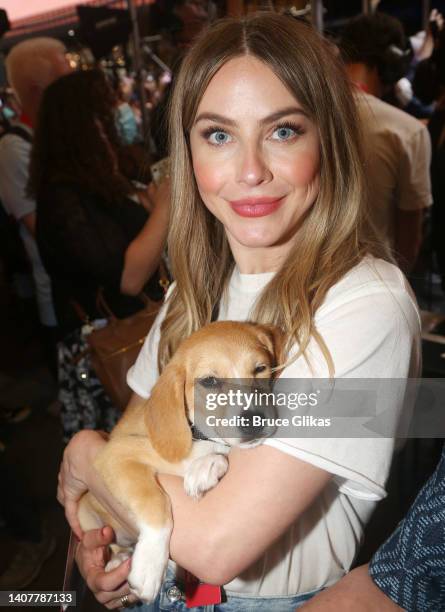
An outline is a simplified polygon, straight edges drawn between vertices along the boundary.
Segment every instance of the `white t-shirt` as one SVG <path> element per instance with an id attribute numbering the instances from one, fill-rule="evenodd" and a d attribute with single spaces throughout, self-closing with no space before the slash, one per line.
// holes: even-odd
<path id="1" fill-rule="evenodd" d="M 390 466 L 394 444 L 392 439 L 363 438 L 357 439 L 288 438 L 284 439 L 267 439 L 264 443 L 333 473 L 334 478 L 315 502 L 259 561 L 225 587 L 227 592 L 246 595 L 275 596 L 302 593 L 333 583 L 349 569 L 357 552 L 366 524 L 378 500 L 385 496 L 384 488 Z M 315 317 L 315 323 L 333 358 L 336 377 L 383 378 L 402 378 L 420 376 L 420 321 L 416 304 L 406 280 L 398 268 L 382 260 L 367 257 L 330 289 Z M 219 320 L 247 320 L 255 301 L 274 274 L 241 275 L 235 268 L 230 282 L 226 298 L 220 306 Z M 164 306 L 127 378 L 128 384 L 138 395 L 147 398 L 158 377 L 157 354 L 161 322 L 167 310 Z M 312 371 L 303 357 L 299 358 L 282 372 L 283 378 L 328 377 L 328 367 L 316 342 L 311 340 L 308 350 Z"/>
<path id="2" fill-rule="evenodd" d="M 24 224 L 20 222 L 23 217 L 36 211 L 36 202 L 26 195 L 31 147 L 31 143 L 16 134 L 6 134 L 0 141 L 0 199 L 7 213 L 15 218 L 20 224 L 20 234 L 31 265 L 36 289 L 36 296 L 41 324 L 52 327 L 57 325 L 52 299 L 51 282 L 41 260 L 36 241 Z M 32 130 L 22 123 L 17 123 L 18 126 L 32 134 Z"/>
<path id="3" fill-rule="evenodd" d="M 429 207 L 432 203 L 430 176 L 431 144 L 427 128 L 417 119 L 405 112 L 384 102 L 377 97 L 357 91 L 356 98 L 362 123 L 366 161 L 365 172 L 369 187 L 369 206 L 370 214 L 382 238 L 387 238 L 389 246 L 394 247 L 396 215 L 397 208 L 404 211 L 416 211 Z"/>

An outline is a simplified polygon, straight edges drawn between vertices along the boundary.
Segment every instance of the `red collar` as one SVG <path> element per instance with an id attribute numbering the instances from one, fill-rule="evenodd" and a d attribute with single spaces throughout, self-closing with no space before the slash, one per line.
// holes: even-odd
<path id="1" fill-rule="evenodd" d="M 24 124 L 30 128 L 33 129 L 33 124 L 31 120 L 28 115 L 24 112 L 23 111 L 19 118 L 20 122 Z"/>

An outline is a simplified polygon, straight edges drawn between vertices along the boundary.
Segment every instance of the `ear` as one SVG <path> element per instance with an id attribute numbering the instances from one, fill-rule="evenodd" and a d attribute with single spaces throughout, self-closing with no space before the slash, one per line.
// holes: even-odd
<path id="1" fill-rule="evenodd" d="M 185 458 L 190 452 L 192 444 L 191 430 L 186 416 L 185 395 L 185 373 L 184 368 L 172 363 L 167 365 L 153 389 L 147 404 L 144 418 L 150 440 L 157 453 L 165 460 L 175 463 Z"/>
<path id="2" fill-rule="evenodd" d="M 284 365 L 287 354 L 286 349 L 286 338 L 284 333 L 279 327 L 272 325 L 259 324 L 257 328 L 257 334 L 260 341 L 265 345 L 268 350 L 274 357 L 274 367 Z"/>

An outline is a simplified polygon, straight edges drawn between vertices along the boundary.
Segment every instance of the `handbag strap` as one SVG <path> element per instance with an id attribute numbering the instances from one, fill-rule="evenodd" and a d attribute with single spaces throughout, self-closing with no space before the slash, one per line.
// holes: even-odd
<path id="1" fill-rule="evenodd" d="M 212 309 L 211 318 L 210 322 L 214 322 L 218 320 L 220 304 L 217 302 Z"/>
<path id="2" fill-rule="evenodd" d="M 99 287 L 97 291 L 96 298 L 96 307 L 98 311 L 104 313 L 109 320 L 117 320 L 117 318 L 109 306 L 105 298 L 104 293 L 103 287 Z"/>
<path id="3" fill-rule="evenodd" d="M 73 309 L 80 320 L 83 324 L 85 324 L 89 323 L 90 318 L 80 303 L 73 299 L 69 301 Z"/>
<path id="4" fill-rule="evenodd" d="M 99 312 L 104 313 L 109 320 L 116 320 L 118 319 L 105 299 L 103 287 L 99 287 L 96 294 L 96 306 Z M 170 284 L 169 274 L 162 257 L 159 266 L 159 271 L 160 275 L 159 284 L 162 288 L 165 296 Z M 69 300 L 80 321 L 84 324 L 89 323 L 90 317 L 80 303 L 73 299 Z M 142 291 L 138 296 L 145 306 L 150 305 L 150 298 Z"/>
<path id="5" fill-rule="evenodd" d="M 96 305 L 99 312 L 103 312 L 110 320 L 116 320 L 118 319 L 105 299 L 103 287 L 101 287 L 97 290 Z M 160 277 L 159 284 L 163 290 L 165 296 L 170 284 L 169 275 L 165 264 L 162 257 L 158 268 Z M 150 299 L 142 290 L 137 296 L 146 307 L 150 304 Z"/>
<path id="6" fill-rule="evenodd" d="M 159 271 L 160 275 L 159 284 L 163 290 L 165 295 L 166 294 L 170 283 L 169 275 L 166 264 L 163 257 L 162 256 L 160 262 L 159 267 Z"/>

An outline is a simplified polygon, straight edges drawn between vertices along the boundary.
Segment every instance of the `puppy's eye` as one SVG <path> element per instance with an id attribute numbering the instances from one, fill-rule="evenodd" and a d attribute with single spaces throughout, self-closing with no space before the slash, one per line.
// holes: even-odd
<path id="1" fill-rule="evenodd" d="M 199 380 L 199 384 L 204 387 L 207 388 L 212 388 L 220 386 L 220 382 L 216 377 L 212 376 L 208 376 L 210 377 L 206 377 Z"/>
<path id="2" fill-rule="evenodd" d="M 258 374 L 264 372 L 266 369 L 266 365 L 262 364 L 257 366 L 256 366 L 254 370 L 254 374 Z"/>

